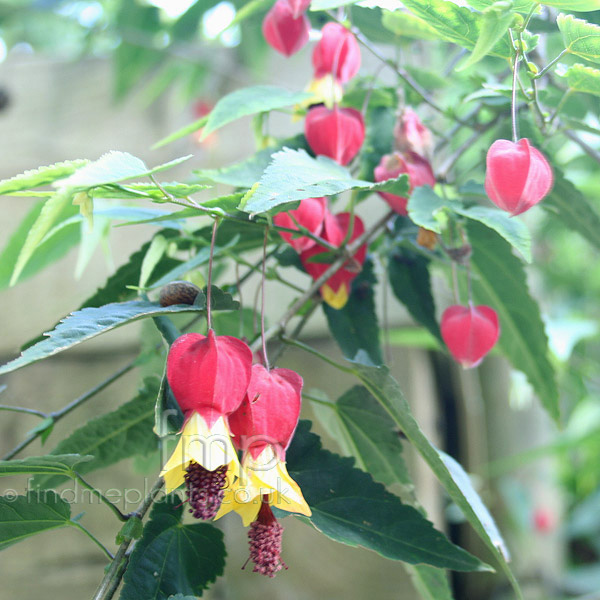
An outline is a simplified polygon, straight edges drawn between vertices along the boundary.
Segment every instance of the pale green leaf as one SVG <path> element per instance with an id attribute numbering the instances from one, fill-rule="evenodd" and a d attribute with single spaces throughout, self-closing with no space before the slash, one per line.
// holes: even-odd
<path id="1" fill-rule="evenodd" d="M 569 66 L 565 74 L 569 86 L 573 91 L 592 94 L 596 96 L 600 96 L 600 69 L 597 69 L 579 64 L 574 64 L 576 65 Z"/>
<path id="2" fill-rule="evenodd" d="M 83 160 L 66 161 L 32 170 L 25 171 L 24 173 L 11 178 L 0 181 L 0 195 L 34 188 L 49 184 L 72 175 L 76 170 L 86 165 L 90 161 Z"/>
<path id="3" fill-rule="evenodd" d="M 530 0 L 512 0 L 512 10 L 519 13 L 526 14 L 530 11 L 534 3 Z M 483 11 L 491 6 L 497 2 L 497 0 L 468 0 L 468 5 L 477 10 Z M 539 9 L 536 10 L 539 12 Z"/>
<path id="4" fill-rule="evenodd" d="M 206 115 L 183 127 L 162 139 L 155 143 L 150 149 L 155 150 L 181 138 L 191 134 L 200 129 L 205 125 L 208 119 L 208 115 Z"/>
<path id="5" fill-rule="evenodd" d="M 382 21 L 383 26 L 394 34 L 403 38 L 409 38 L 429 40 L 435 40 L 440 39 L 440 34 L 434 29 L 427 24 L 427 22 L 411 13 L 400 10 L 394 11 L 384 11 Z"/>
<path id="6" fill-rule="evenodd" d="M 313 11 L 328 10 L 336 8 L 341 6 L 345 6 L 349 4 L 353 4 L 356 0 L 313 0 L 310 4 L 310 10 Z"/>
<path id="7" fill-rule="evenodd" d="M 169 242 L 163 235 L 156 235 L 152 240 L 143 260 L 140 273 L 139 287 L 144 289 L 155 267 L 159 262 L 167 249 Z"/>
<path id="8" fill-rule="evenodd" d="M 313 159 L 303 150 L 292 150 L 286 148 L 274 154 L 272 162 L 267 168 L 255 189 L 248 194 L 246 203 L 240 205 L 240 209 L 250 213 L 262 213 L 281 205 L 312 197 L 328 196 L 354 189 L 369 191 L 385 190 L 400 195 L 405 195 L 408 191 L 408 177 L 402 174 L 399 178 L 379 183 L 353 179 L 349 170 L 323 155 Z"/>
<path id="9" fill-rule="evenodd" d="M 572 15 L 566 15 L 561 13 L 557 19 L 557 24 L 562 34 L 565 47 L 569 53 L 574 54 L 580 57 L 593 62 L 600 62 L 600 27 L 584 20 L 576 18 Z"/>
<path id="10" fill-rule="evenodd" d="M 298 104 L 313 97 L 312 94 L 304 92 L 291 92 L 283 88 L 267 85 L 261 85 L 237 90 L 219 100 L 209 115 L 207 122 L 202 131 L 202 139 L 206 138 L 210 133 L 231 122 L 245 116 L 282 108 Z"/>
<path id="11" fill-rule="evenodd" d="M 600 10 L 600 0 L 544 0 L 541 4 L 554 7 L 562 10 L 566 10 L 576 12 L 584 12 Z"/>

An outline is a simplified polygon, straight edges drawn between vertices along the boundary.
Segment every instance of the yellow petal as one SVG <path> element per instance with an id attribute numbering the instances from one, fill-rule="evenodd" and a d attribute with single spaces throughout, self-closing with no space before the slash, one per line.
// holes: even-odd
<path id="1" fill-rule="evenodd" d="M 209 428 L 203 417 L 197 413 L 193 414 L 184 426 L 177 445 L 173 453 L 163 468 L 160 475 L 165 478 L 166 491 L 169 493 L 184 483 L 185 470 L 193 460 L 211 472 L 224 465 L 228 465 L 228 483 L 231 484 L 234 476 L 239 476 L 240 467 L 236 452 L 231 441 L 229 430 L 222 416 Z"/>
<path id="2" fill-rule="evenodd" d="M 326 284 L 325 283 L 320 289 L 323 300 L 333 308 L 336 309 L 340 309 L 344 307 L 347 302 L 349 297 L 348 292 L 348 288 L 346 284 L 341 285 L 337 292 L 334 292 L 333 289 Z"/>
<path id="3" fill-rule="evenodd" d="M 343 97 L 343 89 L 340 83 L 334 78 L 332 74 L 328 74 L 323 77 L 311 80 L 311 81 L 306 91 L 313 93 L 316 99 L 310 102 L 313 103 L 323 102 L 327 108 L 332 109 L 334 105 L 339 103 Z"/>

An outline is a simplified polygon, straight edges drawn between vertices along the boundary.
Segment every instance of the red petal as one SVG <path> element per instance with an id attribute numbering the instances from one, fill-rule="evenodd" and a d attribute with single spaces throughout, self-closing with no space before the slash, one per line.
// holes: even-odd
<path id="1" fill-rule="evenodd" d="M 329 22 L 322 29 L 322 37 L 313 50 L 312 61 L 315 72 L 315 78 L 320 78 L 330 73 L 334 75 L 341 83 L 345 83 L 355 76 L 360 68 L 361 58 L 360 48 L 354 34 L 343 26 L 337 23 Z"/>
<path id="2" fill-rule="evenodd" d="M 290 215 L 292 215 L 299 224 L 305 227 L 315 235 L 320 235 L 323 227 L 323 223 L 325 216 L 326 207 L 324 198 L 308 198 L 301 201 L 300 205 L 297 209 L 286 212 L 279 213 L 273 217 L 274 223 L 278 226 L 297 230 L 297 227 Z M 299 253 L 313 246 L 316 243 L 310 238 L 305 236 L 297 237 L 293 237 L 293 234 L 288 232 L 279 232 L 282 238 L 294 248 Z"/>
<path id="3" fill-rule="evenodd" d="M 299 50 L 307 43 L 309 36 L 310 22 L 304 13 L 295 19 L 292 7 L 287 0 L 278 0 L 275 4 L 268 12 L 263 21 L 262 29 L 265 39 L 269 45 L 279 52 L 287 56 L 290 56 Z"/>

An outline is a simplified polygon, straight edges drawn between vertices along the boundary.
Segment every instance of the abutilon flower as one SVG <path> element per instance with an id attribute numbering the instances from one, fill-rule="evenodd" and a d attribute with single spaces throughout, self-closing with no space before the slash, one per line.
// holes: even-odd
<path id="1" fill-rule="evenodd" d="M 334 308 L 341 309 L 347 302 L 349 297 L 351 281 L 359 274 L 361 265 L 365 262 L 367 248 L 366 244 L 361 246 L 349 260 L 332 276 L 321 286 L 320 291 L 323 300 Z M 324 227 L 321 237 L 335 246 L 341 246 L 350 228 L 351 218 L 350 213 L 340 213 L 336 215 L 327 214 L 325 218 Z M 315 243 L 313 247 L 301 253 L 300 258 L 303 265 L 308 274 L 316 281 L 330 266 L 330 264 L 308 261 L 312 256 L 329 251 L 325 247 Z M 364 225 L 361 219 L 355 215 L 352 233 L 348 242 L 348 244 L 364 233 Z"/>
<path id="2" fill-rule="evenodd" d="M 309 198 L 301 200 L 298 208 L 287 212 L 281 212 L 275 215 L 273 219 L 276 226 L 299 230 L 292 217 L 296 220 L 297 223 L 316 235 L 320 235 L 323 227 L 323 223 L 327 207 L 325 198 L 322 197 L 318 198 Z M 279 231 L 281 237 L 295 249 L 299 253 L 313 246 L 317 242 L 306 236 L 296 236 L 289 232 Z"/>
<path id="3" fill-rule="evenodd" d="M 345 83 L 355 76 L 360 68 L 361 56 L 359 45 L 353 33 L 339 23 L 329 22 L 322 27 L 322 37 L 313 50 L 312 61 L 315 72 L 315 78 L 320 78 L 327 74 L 333 74 L 341 83 Z"/>
<path id="4" fill-rule="evenodd" d="M 365 135 L 365 128 L 362 114 L 357 110 L 350 108 L 337 108 L 329 109 L 324 106 L 317 106 L 309 110 L 305 120 L 305 137 L 310 147 L 315 154 L 328 156 L 340 164 L 346 165 L 355 157 L 363 143 Z"/>
<path id="5" fill-rule="evenodd" d="M 298 17 L 306 12 L 310 5 L 311 0 L 288 0 L 290 6 L 292 10 L 292 14 L 294 18 L 298 18 Z"/>
<path id="6" fill-rule="evenodd" d="M 288 57 L 301 49 L 308 42 L 310 27 L 310 22 L 305 14 L 301 14 L 297 16 L 297 2 L 293 7 L 289 0 L 277 0 L 273 7 L 270 9 L 263 20 L 262 29 L 264 37 L 268 44 L 276 50 Z"/>
<path id="7" fill-rule="evenodd" d="M 435 178 L 429 162 L 425 158 L 414 152 L 407 152 L 403 154 L 397 153 L 385 155 L 381 158 L 379 165 L 374 169 L 374 178 L 376 182 L 381 182 L 390 179 L 396 178 L 402 174 L 407 173 L 409 177 L 409 196 L 416 187 L 427 185 L 435 186 Z M 408 198 L 399 196 L 388 192 L 379 192 L 380 196 L 385 199 L 393 211 L 401 215 L 407 216 L 407 206 Z"/>
<path id="8" fill-rule="evenodd" d="M 343 99 L 343 87 L 330 73 L 321 77 L 312 79 L 305 91 L 314 94 L 312 98 L 300 104 L 300 107 L 308 108 L 309 106 L 323 103 L 327 108 L 331 109 Z"/>
<path id="9" fill-rule="evenodd" d="M 494 142 L 488 151 L 486 159 L 486 168 L 485 189 L 491 201 L 500 208 L 510 213 L 514 216 L 523 213 L 542 200 L 551 190 L 553 183 L 553 175 L 552 168 L 543 154 L 531 145 L 528 139 L 524 138 L 516 142 L 501 139 Z"/>
<path id="10" fill-rule="evenodd" d="M 395 150 L 401 153 L 408 152 L 414 152 L 422 156 L 429 156 L 432 149 L 433 140 L 429 129 L 423 124 L 415 111 L 410 108 L 405 108 L 398 118 L 394 128 L 394 142 Z"/>
<path id="11" fill-rule="evenodd" d="M 310 516 L 311 512 L 298 485 L 286 471 L 285 454 L 298 422 L 301 404 L 302 378 L 292 370 L 279 368 L 268 370 L 262 365 L 256 363 L 252 368 L 252 374 L 246 395 L 241 405 L 229 418 L 229 424 L 237 447 L 243 451 L 241 476 L 226 493 L 217 518 L 233 510 L 239 513 L 246 527 L 255 520 L 264 501 L 281 509 Z"/>
<path id="12" fill-rule="evenodd" d="M 443 313 L 440 326 L 442 337 L 453 357 L 465 368 L 472 368 L 480 364 L 486 354 L 493 348 L 499 337 L 500 329 L 496 311 L 490 307 L 485 305 L 473 306 L 469 302 L 469 306 L 454 305 L 447 308 Z"/>
<path id="13" fill-rule="evenodd" d="M 213 517 L 218 509 L 226 486 L 231 484 L 235 476 L 239 476 L 240 466 L 236 451 L 232 445 L 227 418 L 242 402 L 251 376 L 252 352 L 246 344 L 237 338 L 226 336 L 217 336 L 211 329 L 207 336 L 192 333 L 181 336 L 171 346 L 167 360 L 167 378 L 174 396 L 185 416 L 185 421 L 177 447 L 161 471 L 164 478 L 167 494 L 186 482 L 191 510 L 197 517 L 207 519 Z"/>
<path id="14" fill-rule="evenodd" d="M 272 511 L 268 502 L 263 498 L 257 518 L 251 525 L 248 533 L 250 552 L 250 558 L 254 563 L 253 572 L 259 573 L 270 577 L 274 577 L 276 573 L 282 569 L 287 567 L 280 557 L 282 545 L 282 539 L 283 527 L 279 524 Z"/>

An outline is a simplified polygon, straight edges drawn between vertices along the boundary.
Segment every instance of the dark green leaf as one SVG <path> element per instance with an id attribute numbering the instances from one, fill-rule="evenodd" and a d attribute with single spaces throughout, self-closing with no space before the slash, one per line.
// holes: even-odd
<path id="1" fill-rule="evenodd" d="M 388 272 L 389 280 L 393 293 L 400 302 L 405 305 L 414 319 L 425 326 L 437 339 L 441 341 L 441 336 L 435 313 L 435 306 L 431 288 L 429 268 L 430 260 L 422 255 L 408 248 L 398 246 L 389 257 L 388 266 Z"/>
<path id="2" fill-rule="evenodd" d="M 144 527 L 143 535 L 136 544 L 129 561 L 124 577 L 124 583 L 120 598 L 124 600 L 165 600 L 176 594 L 199 596 L 223 572 L 226 553 L 222 532 L 211 525 L 204 523 L 182 525 L 181 520 L 183 509 L 181 500 L 176 494 L 168 497 L 153 507 L 148 523 Z"/>
<path id="3" fill-rule="evenodd" d="M 600 217 L 583 195 L 569 180 L 565 179 L 563 173 L 555 168 L 555 179 L 553 188 L 550 194 L 540 205 L 559 220 L 562 224 L 572 229 L 581 235 L 597 248 L 600 248 Z"/>
<path id="4" fill-rule="evenodd" d="M 194 305 L 175 305 L 162 307 L 157 303 L 141 300 L 135 300 L 121 303 L 112 303 L 96 308 L 85 308 L 70 314 L 59 323 L 54 330 L 47 333 L 48 337 L 23 351 L 19 357 L 0 367 L 0 374 L 9 372 L 68 349 L 80 343 L 124 325 L 143 318 L 153 317 L 159 315 L 189 312 L 200 312 L 204 310 L 204 306 Z"/>
<path id="5" fill-rule="evenodd" d="M 23 474 L 34 475 L 63 475 L 67 477 L 74 477 L 74 468 L 78 465 L 92 460 L 94 456 L 75 454 L 57 454 L 35 457 L 30 457 L 23 459 L 16 459 L 4 461 L 0 461 L 0 477 L 12 475 L 19 475 Z"/>
<path id="6" fill-rule="evenodd" d="M 301 421 L 286 456 L 288 469 L 292 477 L 298 482 L 313 513 L 310 520 L 316 528 L 332 539 L 353 546 L 361 546 L 375 551 L 385 557 L 410 563 L 423 563 L 461 571 L 486 570 L 486 566 L 473 556 L 451 543 L 427 521 L 419 511 L 402 503 L 398 497 L 386 491 L 383 485 L 374 482 L 370 475 L 354 467 L 353 459 L 340 457 L 322 448 L 320 438 L 309 432 L 310 422 Z"/>
<path id="7" fill-rule="evenodd" d="M 468 222 L 468 237 L 473 249 L 471 264 L 474 276 L 472 283 L 474 296 L 477 303 L 488 305 L 497 311 L 501 329 L 501 334 L 498 345 L 515 369 L 522 371 L 527 377 L 545 408 L 555 420 L 559 417 L 559 400 L 554 371 L 548 357 L 548 343 L 538 305 L 529 295 L 526 278 L 522 263 L 512 254 L 510 246 L 496 233 L 475 222 Z"/>
<path id="8" fill-rule="evenodd" d="M 30 492 L 25 496 L 0 496 L 0 550 L 38 533 L 70 525 L 70 505 L 55 493 L 50 491 L 45 491 L 41 493 Z"/>
<path id="9" fill-rule="evenodd" d="M 93 455 L 93 458 L 79 464 L 75 470 L 81 475 L 113 464 L 125 458 L 137 455 L 145 455 L 157 449 L 157 440 L 152 430 L 154 423 L 154 409 L 159 387 L 158 379 L 148 378 L 145 382 L 145 386 L 134 399 L 124 404 L 114 411 L 92 419 L 69 435 L 66 439 L 60 442 L 51 454 L 61 455 L 77 452 L 83 455 Z M 65 479 L 62 474 L 36 476 L 33 481 L 34 485 L 43 488 L 50 488 L 62 484 Z"/>
<path id="10" fill-rule="evenodd" d="M 358 351 L 362 349 L 367 353 L 373 364 L 379 364 L 383 362 L 379 337 L 379 328 L 375 306 L 374 295 L 374 286 L 376 282 L 372 261 L 367 259 L 359 276 L 353 281 L 350 295 L 348 301 L 342 309 L 335 309 L 324 303 L 323 308 L 328 321 L 329 328 L 345 356 L 351 359 L 355 357 Z"/>
<path id="11" fill-rule="evenodd" d="M 248 213 L 258 213 L 265 212 L 281 205 L 311 197 L 328 196 L 354 189 L 369 191 L 385 190 L 400 195 L 406 195 L 408 191 L 408 179 L 406 175 L 377 184 L 371 182 L 353 179 L 349 171 L 334 161 L 324 156 L 312 158 L 303 150 L 292 150 L 286 148 L 274 154 L 272 162 L 265 171 L 258 185 L 249 193 L 239 207 Z"/>
<path id="12" fill-rule="evenodd" d="M 130 517 L 124 524 L 119 532 L 116 537 L 116 544 L 120 544 L 127 540 L 138 539 L 141 537 L 143 530 L 143 523 L 139 517 Z"/>
<path id="13" fill-rule="evenodd" d="M 48 166 L 38 168 L 38 169 L 26 171 L 24 173 L 11 178 L 0 181 L 0 195 L 11 193 L 17 191 L 28 190 L 49 184 L 72 175 L 78 169 L 86 165 L 90 161 L 82 160 L 67 161 Z"/>

